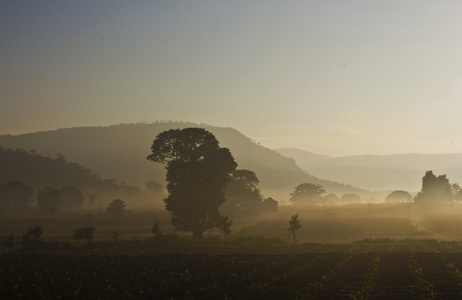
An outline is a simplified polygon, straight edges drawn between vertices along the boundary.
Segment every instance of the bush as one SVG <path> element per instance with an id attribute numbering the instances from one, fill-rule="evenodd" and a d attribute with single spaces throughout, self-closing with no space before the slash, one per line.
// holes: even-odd
<path id="1" fill-rule="evenodd" d="M 79 241 L 83 239 L 87 241 L 89 244 L 93 239 L 93 231 L 96 229 L 92 226 L 88 226 L 90 227 L 86 227 L 78 228 L 75 230 L 74 231 L 71 238 Z"/>

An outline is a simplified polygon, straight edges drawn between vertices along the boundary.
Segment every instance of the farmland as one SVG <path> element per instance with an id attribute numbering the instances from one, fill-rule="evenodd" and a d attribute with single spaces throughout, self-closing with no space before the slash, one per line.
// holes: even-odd
<path id="1" fill-rule="evenodd" d="M 66 299 L 74 298 L 79 299 L 155 299 L 288 299 L 445 299 L 461 297 L 462 276 L 458 273 L 462 266 L 462 253 L 428 253 L 408 251 L 388 253 L 312 253 L 285 255 L 259 255 L 245 254 L 223 255 L 197 254 L 177 254 L 126 256 L 100 256 L 96 255 L 78 256 L 46 255 L 1 255 L 0 260 L 0 293 L 6 299 L 52 299 L 60 297 Z"/>
<path id="2" fill-rule="evenodd" d="M 277 214 L 253 220 L 237 220 L 231 235 L 226 238 L 218 232 L 208 232 L 203 240 L 192 240 L 186 232 L 174 232 L 165 213 L 154 211 L 131 211 L 124 219 L 116 220 L 96 211 L 62 211 L 52 219 L 32 211 L 4 217 L 0 220 L 3 241 L 11 231 L 15 237 L 14 247 L 0 246 L 0 299 L 245 299 L 453 299 L 462 297 L 462 253 L 460 209 L 453 210 L 451 215 L 435 215 L 417 218 L 417 210 L 409 219 L 406 207 L 399 205 L 375 205 L 370 216 L 367 207 L 358 205 L 335 208 L 336 217 L 325 216 L 334 208 L 281 208 Z M 289 245 L 286 239 L 288 218 L 295 213 L 300 213 L 303 226 L 298 233 L 299 243 Z M 96 228 L 95 239 L 90 243 L 71 240 L 70 236 L 74 228 L 92 225 Z M 44 236 L 26 248 L 18 237 L 35 224 L 43 225 Z M 162 236 L 155 236 L 149 231 L 155 220 L 160 220 Z M 111 233 L 117 229 L 122 235 L 117 239 L 111 238 Z"/>

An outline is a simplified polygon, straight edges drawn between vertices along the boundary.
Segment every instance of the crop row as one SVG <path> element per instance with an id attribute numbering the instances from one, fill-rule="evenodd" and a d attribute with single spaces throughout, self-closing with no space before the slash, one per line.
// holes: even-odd
<path id="1" fill-rule="evenodd" d="M 125 299 L 129 298 L 142 299 L 182 299 L 186 298 L 203 299 L 335 299 L 343 298 L 362 299 L 403 299 L 460 298 L 462 289 L 462 254 L 446 253 L 416 253 L 411 251 L 406 253 L 367 253 L 359 254 L 337 253 L 316 253 L 293 255 L 190 255 L 98 256 L 18 255 L 0 255 L 0 299 Z"/>

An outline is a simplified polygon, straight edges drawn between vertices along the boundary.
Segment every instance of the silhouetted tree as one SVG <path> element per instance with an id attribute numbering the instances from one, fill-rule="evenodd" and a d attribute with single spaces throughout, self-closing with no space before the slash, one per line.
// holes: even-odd
<path id="1" fill-rule="evenodd" d="M 294 192 L 290 194 L 290 198 L 289 200 L 295 204 L 304 204 L 315 205 L 322 204 L 323 200 L 321 195 L 326 192 L 321 185 L 319 185 L 308 183 L 302 183 L 296 187 Z"/>
<path id="2" fill-rule="evenodd" d="M 341 200 L 340 198 L 341 203 L 346 204 L 355 203 L 359 203 L 361 202 L 361 198 L 359 195 L 352 193 L 349 193 L 342 195 Z"/>
<path id="3" fill-rule="evenodd" d="M 453 197 L 451 185 L 445 175 L 435 176 L 432 171 L 427 171 L 425 175 L 422 179 L 422 190 L 415 196 L 414 200 L 416 204 L 431 205 L 429 204 L 435 205 L 443 203 L 452 201 Z"/>
<path id="4" fill-rule="evenodd" d="M 41 245 L 43 243 L 39 240 L 43 232 L 42 226 L 40 225 L 36 225 L 33 227 L 29 228 L 27 232 L 23 234 L 22 239 L 23 247 L 27 248 L 32 249 Z"/>
<path id="5" fill-rule="evenodd" d="M 14 237 L 12 233 L 10 233 L 10 234 L 6 239 L 4 242 L 4 246 L 8 248 L 13 248 L 15 244 Z"/>
<path id="6" fill-rule="evenodd" d="M 263 197 L 262 198 L 261 192 L 258 186 L 259 181 L 256 175 L 253 171 L 242 169 L 244 170 L 235 170 L 230 181 L 225 188 L 225 196 L 226 200 L 224 204 L 220 207 L 220 211 L 233 217 L 248 216 L 254 216 L 261 213 L 261 205 Z"/>
<path id="7" fill-rule="evenodd" d="M 90 227 L 84 227 L 75 229 L 71 237 L 71 238 L 79 241 L 83 239 L 87 241 L 89 245 L 89 243 L 93 240 L 93 233 L 95 229 L 93 226 L 88 226 Z"/>
<path id="8" fill-rule="evenodd" d="M 33 192 L 34 194 L 34 189 L 30 186 L 26 185 L 19 181 L 10 181 L 0 187 L 0 205 L 5 211 L 13 209 L 24 209 L 29 205 L 32 200 Z"/>
<path id="9" fill-rule="evenodd" d="M 333 194 L 329 194 L 324 197 L 324 205 L 329 205 L 333 206 L 334 205 L 338 205 L 340 201 L 340 199 L 337 195 Z"/>
<path id="10" fill-rule="evenodd" d="M 157 220 L 156 222 L 151 229 L 151 232 L 157 237 L 158 237 L 162 236 L 162 231 L 161 233 L 159 223 Z"/>
<path id="11" fill-rule="evenodd" d="M 54 213 L 58 210 L 58 205 L 62 204 L 61 203 L 61 193 L 62 193 L 59 189 L 50 186 L 50 187 L 45 188 L 44 190 L 40 190 L 37 192 L 37 196 L 38 206 L 42 209 L 45 214 L 50 214 L 51 218 L 52 218 Z"/>
<path id="12" fill-rule="evenodd" d="M 297 214 L 293 216 L 292 216 L 290 221 L 289 222 L 289 226 L 287 229 L 289 232 L 289 245 L 290 243 L 290 235 L 292 235 L 292 240 L 294 245 L 298 244 L 297 243 L 296 237 L 296 233 L 302 226 L 299 219 L 298 218 L 298 214 Z"/>
<path id="13" fill-rule="evenodd" d="M 124 214 L 125 210 L 125 202 L 120 199 L 114 199 L 109 205 L 107 208 L 107 213 L 108 213 L 114 217 L 120 217 Z"/>
<path id="14" fill-rule="evenodd" d="M 121 233 L 117 230 L 116 230 L 111 234 L 111 238 L 116 241 L 118 241 L 121 235 Z"/>
<path id="15" fill-rule="evenodd" d="M 411 194 L 409 192 L 401 190 L 396 190 L 392 192 L 385 198 L 386 203 L 387 202 L 412 202 L 413 198 Z"/>
<path id="16" fill-rule="evenodd" d="M 63 206 L 75 208 L 80 207 L 84 204 L 84 197 L 82 192 L 79 187 L 71 186 L 66 186 L 61 189 L 62 192 L 61 199 Z"/>
<path id="17" fill-rule="evenodd" d="M 274 199 L 270 197 L 266 199 L 261 203 L 262 211 L 268 213 L 273 213 L 278 211 L 278 201 L 274 200 Z"/>
<path id="18" fill-rule="evenodd" d="M 223 190 L 230 179 L 232 172 L 236 169 L 236 164 L 228 148 L 220 148 L 218 142 L 213 134 L 201 128 L 186 128 L 184 129 L 173 129 L 159 133 L 151 146 L 152 154 L 147 157 L 148 160 L 161 163 L 166 163 L 167 174 L 166 178 L 168 183 L 167 188 L 169 195 L 165 200 L 166 208 L 172 216 L 172 223 L 178 230 L 192 230 L 194 239 L 201 238 L 204 231 L 221 226 L 225 220 L 220 214 L 218 208 L 225 200 Z"/>

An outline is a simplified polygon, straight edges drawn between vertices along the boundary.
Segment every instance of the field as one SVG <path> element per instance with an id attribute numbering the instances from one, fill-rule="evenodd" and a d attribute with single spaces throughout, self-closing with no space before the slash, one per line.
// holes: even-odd
<path id="1" fill-rule="evenodd" d="M 104 256 L 16 255 L 1 255 L 0 260 L 0 294 L 6 299 L 88 299 L 357 299 L 456 299 L 462 296 L 462 278 L 459 271 L 462 267 L 462 253 L 418 253 L 410 251 L 390 253 L 313 253 L 286 255 L 254 255 L 248 254 L 218 255 L 184 254 L 132 256 Z"/>
<path id="2" fill-rule="evenodd" d="M 277 214 L 250 220 L 237 220 L 233 225 L 233 233 L 225 239 L 218 231 L 206 233 L 204 240 L 192 241 L 187 233 L 174 231 L 168 223 L 168 215 L 161 211 L 131 211 L 122 219 L 112 219 L 102 212 L 81 210 L 73 211 L 62 211 L 52 219 L 32 211 L 1 217 L 0 222 L 0 236 L 4 241 L 10 231 L 16 239 L 14 248 L 0 247 L 0 299 L 457 299 L 462 297 L 462 243 L 459 237 L 462 227 L 460 209 L 454 209 L 450 214 L 421 216 L 417 210 L 410 211 L 403 205 L 377 205 L 370 212 L 367 205 L 356 205 L 333 208 L 281 208 Z M 299 212 L 303 228 L 298 232 L 299 245 L 289 245 L 286 240 L 288 219 Z M 74 228 L 89 225 L 95 226 L 95 240 L 90 243 L 73 241 L 69 238 Z M 43 225 L 44 236 L 39 240 L 25 248 L 18 237 L 30 227 L 37 224 Z M 161 225 L 163 236 L 155 237 L 149 230 L 157 219 Z M 110 237 L 114 230 L 121 232 L 121 237 L 115 240 Z"/>

